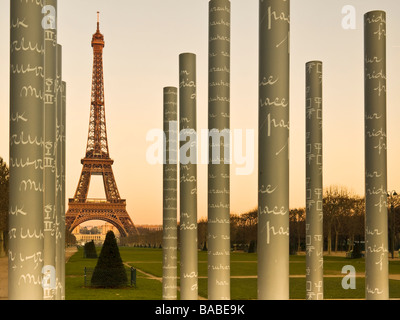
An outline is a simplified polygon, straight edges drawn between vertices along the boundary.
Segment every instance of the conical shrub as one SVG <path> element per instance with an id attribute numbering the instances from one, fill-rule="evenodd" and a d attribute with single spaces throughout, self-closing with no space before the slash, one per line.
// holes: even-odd
<path id="1" fill-rule="evenodd" d="M 93 240 L 90 242 L 85 243 L 84 248 L 84 258 L 93 259 L 97 259 L 97 254 L 94 242 Z"/>
<path id="2" fill-rule="evenodd" d="M 91 285 L 97 287 L 111 288 L 118 287 L 122 287 L 127 285 L 127 277 L 126 273 L 120 254 L 119 250 L 114 233 L 111 231 L 109 231 L 106 236 L 102 249 L 100 253 L 98 261 L 93 273 L 91 281 Z"/>

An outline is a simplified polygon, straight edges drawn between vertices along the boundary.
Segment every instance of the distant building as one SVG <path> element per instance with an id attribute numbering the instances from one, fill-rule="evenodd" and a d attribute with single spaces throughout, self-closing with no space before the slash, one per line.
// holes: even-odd
<path id="1" fill-rule="evenodd" d="M 161 231 L 163 230 L 163 226 L 161 225 L 136 225 L 137 229 L 139 229 L 151 231 Z"/>
<path id="2" fill-rule="evenodd" d="M 113 231 L 118 243 L 120 238 L 120 234 L 117 229 L 112 225 L 107 223 L 103 225 L 89 226 L 82 227 L 81 225 L 80 225 L 75 228 L 72 233 L 75 236 L 77 244 L 83 245 L 88 242 L 93 241 L 94 241 L 95 245 L 102 245 L 104 242 L 106 235 L 108 231 Z M 83 228 L 85 228 L 85 230 L 89 230 L 89 231 L 95 228 L 97 232 L 89 233 L 81 233 Z"/>

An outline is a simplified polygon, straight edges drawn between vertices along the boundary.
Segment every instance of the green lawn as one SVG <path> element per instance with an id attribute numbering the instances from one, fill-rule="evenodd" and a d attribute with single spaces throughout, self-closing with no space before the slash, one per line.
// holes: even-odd
<path id="1" fill-rule="evenodd" d="M 162 300 L 162 289 L 160 280 L 154 279 L 138 271 L 141 270 L 160 279 L 162 275 L 162 249 L 120 247 L 120 251 L 123 262 L 137 269 L 137 287 L 122 289 L 95 289 L 84 287 L 83 267 L 94 268 L 96 260 L 84 259 L 81 250 L 72 256 L 66 266 L 66 300 Z M 341 285 L 342 280 L 344 276 L 341 272 L 343 266 L 348 265 L 354 266 L 357 273 L 363 274 L 365 270 L 364 259 L 347 259 L 343 257 L 331 256 L 324 256 L 324 299 L 364 299 L 365 283 L 364 277 L 356 276 L 356 290 L 344 290 Z M 231 300 L 240 300 L 257 299 L 257 255 L 253 253 L 232 252 L 231 257 Z M 304 276 L 306 263 L 304 254 L 290 257 L 290 280 L 290 299 L 305 299 L 305 280 Z M 199 265 L 199 295 L 207 298 L 207 252 L 199 251 L 198 255 Z M 390 280 L 390 298 L 400 298 L 400 280 Z M 400 260 L 390 261 L 389 270 L 390 274 L 400 274 Z M 249 278 L 234 278 L 239 276 L 252 276 Z"/>
<path id="2" fill-rule="evenodd" d="M 66 265 L 66 300 L 158 300 L 162 299 L 162 289 L 161 282 L 150 279 L 140 273 L 137 273 L 137 286 L 123 289 L 104 289 L 85 287 L 84 284 L 84 268 L 94 268 L 97 262 L 97 259 L 84 259 L 82 249 L 71 257 Z M 133 249 L 131 248 L 120 248 L 120 252 L 123 260 L 126 261 L 125 257 L 134 256 Z M 140 257 L 151 256 L 157 256 L 157 252 L 143 252 Z M 130 269 L 126 268 L 128 276 L 130 280 Z M 97 248 L 99 254 L 101 248 Z"/>

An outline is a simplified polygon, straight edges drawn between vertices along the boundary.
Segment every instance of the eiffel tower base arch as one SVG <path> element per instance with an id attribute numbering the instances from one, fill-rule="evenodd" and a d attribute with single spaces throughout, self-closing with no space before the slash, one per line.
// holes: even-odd
<path id="1" fill-rule="evenodd" d="M 68 211 L 66 215 L 66 228 L 71 232 L 79 225 L 85 222 L 93 220 L 99 220 L 107 222 L 116 227 L 122 237 L 138 235 L 138 232 L 126 210 L 126 204 L 125 200 L 120 200 L 113 202 L 109 202 L 105 200 L 87 200 L 84 202 L 80 202 L 70 198 Z"/>

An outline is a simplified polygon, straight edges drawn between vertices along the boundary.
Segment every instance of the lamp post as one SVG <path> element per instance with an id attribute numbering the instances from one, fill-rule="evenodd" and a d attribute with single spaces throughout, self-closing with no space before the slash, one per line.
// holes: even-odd
<path id="1" fill-rule="evenodd" d="M 391 224 L 390 222 L 391 228 L 391 250 L 392 260 L 394 257 L 395 235 L 395 207 L 397 207 L 400 203 L 397 192 L 394 190 L 388 192 L 388 208 L 390 202 L 390 214 Z"/>

